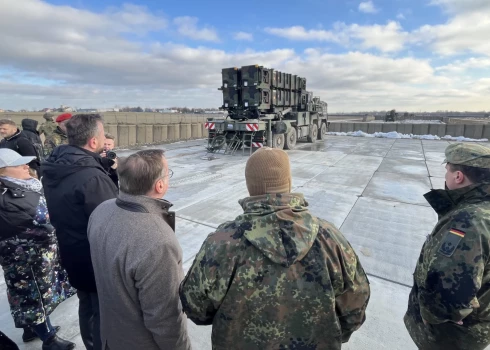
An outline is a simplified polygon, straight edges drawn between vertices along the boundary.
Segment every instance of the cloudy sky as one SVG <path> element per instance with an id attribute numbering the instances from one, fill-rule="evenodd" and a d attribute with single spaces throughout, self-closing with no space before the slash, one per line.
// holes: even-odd
<path id="1" fill-rule="evenodd" d="M 136 0 L 132 2 L 84 0 L 0 0 L 0 109 L 39 109 L 63 104 L 78 107 L 110 107 L 119 106 L 166 107 L 170 106 L 217 107 L 223 103 L 220 92 L 221 68 L 257 64 L 306 77 L 308 88 L 329 103 L 330 112 L 394 109 L 411 111 L 462 110 L 480 111 L 490 109 L 490 0 L 375 0 L 371 1 L 307 0 L 285 0 L 277 1 L 249 0 L 238 2 L 226 0 L 190 0 L 168 1 Z"/>

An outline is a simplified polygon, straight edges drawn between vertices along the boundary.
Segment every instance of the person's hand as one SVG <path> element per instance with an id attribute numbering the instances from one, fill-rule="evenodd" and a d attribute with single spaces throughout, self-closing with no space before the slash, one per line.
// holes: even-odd
<path id="1" fill-rule="evenodd" d="M 99 155 L 103 158 L 107 157 L 106 156 L 106 151 L 104 151 Z"/>

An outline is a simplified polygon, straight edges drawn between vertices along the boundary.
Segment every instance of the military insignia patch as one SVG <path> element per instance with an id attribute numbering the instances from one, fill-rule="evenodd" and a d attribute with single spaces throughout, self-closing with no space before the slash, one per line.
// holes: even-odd
<path id="1" fill-rule="evenodd" d="M 447 257 L 451 257 L 460 242 L 464 237 L 465 236 L 465 232 L 455 229 L 450 229 L 449 231 L 444 238 L 439 249 L 440 253 Z"/>

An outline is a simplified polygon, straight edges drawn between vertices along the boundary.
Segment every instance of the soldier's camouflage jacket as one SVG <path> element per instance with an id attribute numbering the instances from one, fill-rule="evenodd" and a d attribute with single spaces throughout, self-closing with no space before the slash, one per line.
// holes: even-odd
<path id="1" fill-rule="evenodd" d="M 183 308 L 190 319 L 200 325 L 213 325 L 212 334 L 213 349 L 341 349 L 341 344 L 348 341 L 352 333 L 365 322 L 365 311 L 370 295 L 369 282 L 355 252 L 345 238 L 332 224 L 311 215 L 307 208 L 307 203 L 301 194 L 278 194 L 252 197 L 240 200 L 244 213 L 231 222 L 224 223 L 213 233 L 208 236 L 181 286 L 180 292 Z"/>
<path id="2" fill-rule="evenodd" d="M 434 190 L 424 195 L 439 216 L 439 221 L 433 231 L 428 237 L 422 249 L 414 274 L 414 285 L 409 298 L 408 310 L 404 318 L 406 326 L 415 343 L 422 349 L 441 349 L 476 350 L 483 349 L 490 344 L 490 184 L 478 184 L 455 190 Z M 461 320 L 463 325 L 457 325 Z"/>
<path id="3" fill-rule="evenodd" d="M 58 128 L 58 124 L 55 122 L 51 120 L 47 120 L 46 122 L 41 125 L 38 131 L 40 135 L 44 133 L 46 139 L 50 137 L 54 131 Z"/>
<path id="4" fill-rule="evenodd" d="M 57 146 L 64 144 L 68 144 L 68 139 L 66 134 L 58 127 L 57 127 L 51 135 L 45 139 L 44 146 L 44 153 L 45 157 L 48 157 Z"/>

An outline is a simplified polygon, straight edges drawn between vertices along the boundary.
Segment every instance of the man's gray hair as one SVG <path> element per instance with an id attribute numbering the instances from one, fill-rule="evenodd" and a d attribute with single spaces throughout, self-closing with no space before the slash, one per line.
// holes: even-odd
<path id="1" fill-rule="evenodd" d="M 152 149 L 150 150 L 144 150 L 133 154 L 128 157 L 119 158 L 117 171 L 119 178 L 119 187 L 122 192 L 133 195 L 146 195 L 151 191 L 156 181 L 164 176 L 166 170 L 162 160 L 164 156 L 164 150 L 156 149 Z"/>
<path id="2" fill-rule="evenodd" d="M 9 119 L 1 119 L 0 121 L 0 125 L 6 125 L 17 126 L 17 125 L 13 120 Z"/>
<path id="3" fill-rule="evenodd" d="M 82 147 L 86 145 L 90 139 L 97 136 L 98 130 L 98 122 L 103 123 L 102 117 L 98 114 L 78 114 L 73 116 L 66 122 L 66 126 L 68 139 L 68 143 L 71 145 Z"/>

